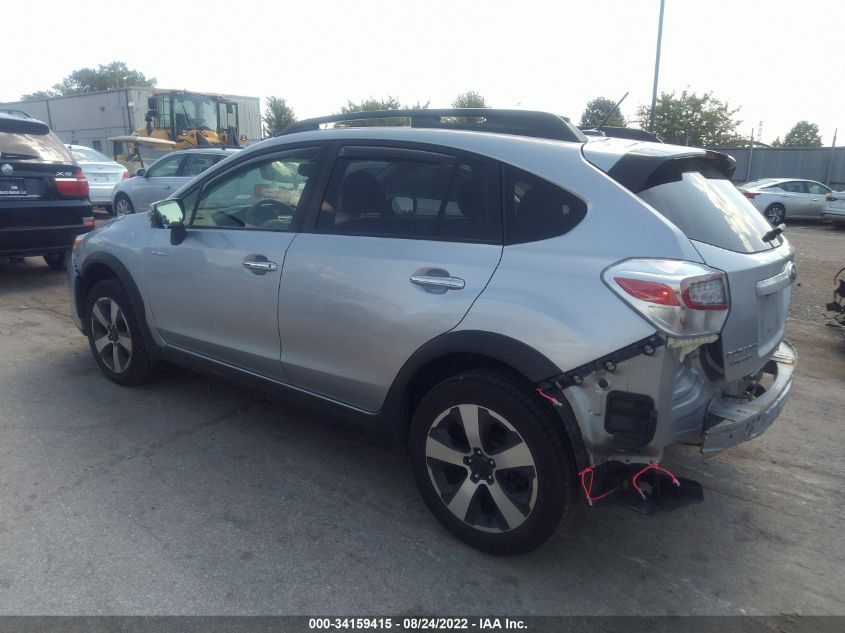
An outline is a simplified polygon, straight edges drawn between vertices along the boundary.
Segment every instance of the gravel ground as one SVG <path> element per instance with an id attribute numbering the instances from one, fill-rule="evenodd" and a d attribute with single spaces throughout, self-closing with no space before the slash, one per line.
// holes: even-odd
<path id="1" fill-rule="evenodd" d="M 137 389 L 120 388 L 100 376 L 83 338 L 70 323 L 64 278 L 33 259 L 22 265 L 0 264 L 0 614 L 430 614 L 845 614 L 845 541 L 841 536 L 845 511 L 845 437 L 843 433 L 845 336 L 824 324 L 823 305 L 829 298 L 833 274 L 845 264 L 845 232 L 806 224 L 786 231 L 796 248 L 799 276 L 787 334 L 799 351 L 799 367 L 791 400 L 778 422 L 760 438 L 704 461 L 692 448 L 672 448 L 665 462 L 680 474 L 701 480 L 706 501 L 665 515 L 643 516 L 615 507 L 582 511 L 541 550 L 516 558 L 493 558 L 463 546 L 442 530 L 417 498 L 404 453 L 295 415 L 278 405 L 212 378 L 168 368 L 156 383 Z"/>

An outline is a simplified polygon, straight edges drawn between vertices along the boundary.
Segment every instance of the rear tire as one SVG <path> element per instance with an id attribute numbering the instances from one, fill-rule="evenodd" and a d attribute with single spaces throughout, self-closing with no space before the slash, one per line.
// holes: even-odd
<path id="1" fill-rule="evenodd" d="M 67 256 L 65 251 L 49 253 L 43 256 L 45 262 L 51 270 L 60 271 L 65 269 Z"/>
<path id="2" fill-rule="evenodd" d="M 115 216 L 121 216 L 135 213 L 134 206 L 128 196 L 124 194 L 118 194 L 115 199 L 114 208 L 114 212 Z"/>
<path id="3" fill-rule="evenodd" d="M 148 381 L 153 375 L 154 365 L 149 356 L 141 330 L 139 319 L 135 313 L 131 301 L 121 284 L 117 280 L 109 279 L 96 283 L 87 296 L 85 310 L 86 326 L 90 348 L 97 364 L 106 377 L 119 385 L 132 386 Z"/>
<path id="4" fill-rule="evenodd" d="M 786 211 L 783 205 L 776 203 L 768 206 L 764 212 L 764 215 L 769 222 L 774 226 L 778 226 L 784 222 L 786 218 Z"/>
<path id="5" fill-rule="evenodd" d="M 479 371 L 449 378 L 431 389 L 416 409 L 410 428 L 409 443 L 411 466 L 418 489 L 431 512 L 451 533 L 471 546 L 492 554 L 521 554 L 536 548 L 549 539 L 574 506 L 576 480 L 566 439 L 559 421 L 541 405 L 530 387 L 506 375 Z"/>

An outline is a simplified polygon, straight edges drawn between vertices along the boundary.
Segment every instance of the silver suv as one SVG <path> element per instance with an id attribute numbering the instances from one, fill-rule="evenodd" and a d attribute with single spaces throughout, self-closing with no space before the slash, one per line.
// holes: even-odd
<path id="1" fill-rule="evenodd" d="M 668 444 L 697 444 L 707 456 L 761 434 L 779 414 L 789 394 L 796 355 L 783 338 L 794 270 L 792 247 L 729 181 L 734 161 L 720 153 L 632 140 L 586 136 L 561 118 L 541 112 L 428 110 L 355 115 L 359 118 L 404 116 L 411 126 L 324 128 L 343 117 L 312 119 L 221 161 L 146 214 L 125 216 L 77 240 L 69 275 L 74 321 L 88 337 L 95 361 L 108 378 L 122 385 L 138 384 L 153 376 L 157 361 L 166 360 L 267 389 L 300 409 L 407 443 L 416 484 L 433 514 L 455 535 L 474 546 L 493 553 L 524 553 L 548 539 L 581 496 L 591 503 L 631 493 L 644 504 L 682 481 L 658 465 Z"/>

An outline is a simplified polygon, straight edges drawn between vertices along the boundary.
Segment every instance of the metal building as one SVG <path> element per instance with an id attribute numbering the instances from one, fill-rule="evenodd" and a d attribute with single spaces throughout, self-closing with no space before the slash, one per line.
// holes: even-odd
<path id="1" fill-rule="evenodd" d="M 112 144 L 106 140 L 110 137 L 128 134 L 146 125 L 147 99 L 161 88 L 127 87 L 118 89 L 42 99 L 4 103 L 0 104 L 0 109 L 20 110 L 48 124 L 63 142 L 84 145 L 112 156 Z M 252 141 L 262 138 L 262 124 L 258 97 L 231 95 L 221 95 L 238 104 L 240 124 L 239 134 Z"/>

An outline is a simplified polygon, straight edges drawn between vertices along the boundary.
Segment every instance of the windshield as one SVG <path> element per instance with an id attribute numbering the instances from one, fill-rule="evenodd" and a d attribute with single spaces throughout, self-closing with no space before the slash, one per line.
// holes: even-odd
<path id="1" fill-rule="evenodd" d="M 216 102 L 210 98 L 200 95 L 174 95 L 172 112 L 177 130 L 200 129 L 218 130 Z"/>
<path id="2" fill-rule="evenodd" d="M 640 197 L 652 206 L 668 220 L 677 226 L 688 238 L 740 253 L 752 253 L 767 250 L 780 244 L 779 237 L 771 242 L 764 242 L 762 237 L 772 229 L 771 225 L 731 182 L 725 179 L 709 179 L 698 172 L 685 172 L 679 180 L 658 185 L 640 193 Z"/>
<path id="3" fill-rule="evenodd" d="M 112 160 L 103 154 L 93 149 L 84 147 L 74 147 L 70 149 L 73 158 L 78 162 L 112 162 Z"/>
<path id="4" fill-rule="evenodd" d="M 70 162 L 71 158 L 69 152 L 57 137 L 51 132 L 44 134 L 24 134 L 5 132 L 0 132 L 0 156 L 8 159 L 27 160 L 38 160 L 50 162 Z"/>

